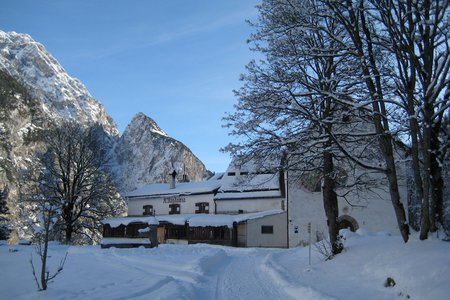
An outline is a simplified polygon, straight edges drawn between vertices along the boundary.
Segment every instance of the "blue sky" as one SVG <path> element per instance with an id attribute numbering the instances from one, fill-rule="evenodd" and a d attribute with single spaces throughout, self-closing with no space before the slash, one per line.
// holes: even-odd
<path id="1" fill-rule="evenodd" d="M 253 30 L 244 20 L 253 20 L 258 16 L 255 6 L 259 1 L 254 0 L 198 1 L 177 0 L 165 1 L 132 0 L 126 1 L 94 0 L 88 1 L 70 0 L 3 0 L 0 12 L 0 30 L 27 33 L 47 48 L 71 76 L 80 79 L 96 99 L 103 103 L 107 111 L 115 119 L 121 134 L 136 113 L 142 112 L 154 119 L 163 130 L 189 147 L 205 164 L 211 171 L 224 171 L 230 160 L 228 154 L 219 153 L 219 149 L 231 141 L 226 129 L 222 128 L 222 117 L 233 109 L 233 105 L 236 101 L 232 91 L 240 87 L 239 75 L 245 71 L 245 66 L 255 54 L 250 51 L 246 40 Z"/>

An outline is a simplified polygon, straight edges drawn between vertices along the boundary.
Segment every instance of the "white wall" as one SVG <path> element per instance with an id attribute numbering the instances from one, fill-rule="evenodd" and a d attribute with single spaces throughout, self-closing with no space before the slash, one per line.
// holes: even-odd
<path id="1" fill-rule="evenodd" d="M 239 210 L 243 210 L 244 213 L 256 212 L 277 209 L 283 209 L 283 205 L 282 202 L 286 200 L 283 198 L 270 198 L 266 199 L 253 199 L 231 200 L 216 200 L 217 212 L 218 214 L 223 213 L 238 213 Z"/>
<path id="2" fill-rule="evenodd" d="M 139 216 L 143 214 L 143 205 L 152 205 L 154 210 L 156 210 L 156 215 L 165 215 L 169 214 L 170 209 L 169 207 L 170 203 L 164 203 L 163 197 L 157 197 L 159 198 L 137 199 L 132 198 L 128 200 L 128 216 Z M 209 213 L 212 214 L 214 213 L 214 206 L 213 195 L 211 192 L 210 194 L 190 195 L 180 196 L 185 198 L 185 202 L 177 203 L 180 204 L 180 214 L 194 214 L 196 209 L 195 203 L 202 202 L 209 202 Z"/>
<path id="3" fill-rule="evenodd" d="M 261 218 L 247 221 L 246 236 L 247 243 L 247 247 L 274 247 L 283 248 L 287 247 L 287 231 L 286 222 L 287 214 L 285 213 L 268 216 Z M 273 234 L 261 234 L 261 226 L 273 226 Z"/>
<path id="4" fill-rule="evenodd" d="M 288 191 L 289 233 L 289 246 L 293 247 L 307 244 L 309 239 L 307 230 L 308 222 L 311 222 L 312 228 L 312 241 L 315 242 L 317 235 L 323 235 L 328 236 L 328 230 L 323 203 L 322 192 L 310 192 L 305 190 L 298 184 L 290 182 Z M 354 218 L 358 222 L 359 228 L 364 228 L 374 232 L 384 231 L 394 234 L 399 234 L 396 218 L 387 188 L 387 185 L 383 188 L 375 189 L 376 193 L 368 192 L 363 191 L 357 195 L 350 196 L 347 200 L 354 205 L 364 206 L 362 207 L 352 207 L 344 198 L 338 198 L 339 211 L 339 215 L 348 215 Z M 403 180 L 400 180 L 400 193 L 405 209 L 407 208 L 406 201 L 406 186 Z M 296 227 L 299 229 L 296 233 Z"/>

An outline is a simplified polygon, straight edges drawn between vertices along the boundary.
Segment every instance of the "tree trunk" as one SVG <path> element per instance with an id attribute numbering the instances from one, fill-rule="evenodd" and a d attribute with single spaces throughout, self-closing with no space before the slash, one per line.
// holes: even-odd
<path id="1" fill-rule="evenodd" d="M 51 219 L 51 213 L 47 211 L 47 214 L 44 226 L 45 234 L 44 232 L 43 251 L 44 252 L 40 253 L 41 257 L 41 289 L 46 291 L 47 287 L 47 269 L 46 265 L 47 261 L 48 246 L 49 234 Z M 40 243 L 42 242 L 41 240 Z"/>
<path id="2" fill-rule="evenodd" d="M 73 213 L 74 201 L 69 201 L 63 211 L 63 215 L 62 215 L 65 225 L 65 242 L 66 244 L 70 244 L 72 240 L 72 236 L 74 228 L 73 217 Z M 68 197 L 67 199 L 73 199 L 73 197 L 71 198 Z"/>
<path id="3" fill-rule="evenodd" d="M 45 238 L 44 242 L 44 246 L 43 255 L 41 260 L 42 264 L 41 269 L 41 288 L 42 290 L 46 290 L 47 288 L 46 269 L 47 254 L 48 248 L 48 238 Z"/>
<path id="4" fill-rule="evenodd" d="M 323 165 L 324 182 L 323 187 L 323 201 L 327 219 L 328 229 L 330 240 L 332 247 L 332 251 L 333 255 L 340 254 L 343 248 L 339 240 L 339 225 L 337 220 L 339 212 L 336 192 L 334 191 L 335 187 L 335 182 L 333 177 L 334 171 L 333 158 L 332 153 L 328 152 L 324 152 L 323 157 L 324 162 Z"/>
<path id="5" fill-rule="evenodd" d="M 420 145 L 419 141 L 420 131 L 420 127 L 417 118 L 418 113 L 416 112 L 415 103 L 416 101 L 414 92 L 416 89 L 416 73 L 414 69 L 412 60 L 410 57 L 408 65 L 406 59 L 403 63 L 404 69 L 404 79 L 403 81 L 405 86 L 407 111 L 409 119 L 409 129 L 411 141 L 411 159 L 412 157 L 411 165 L 414 181 L 414 185 L 417 198 L 416 202 L 423 199 L 423 184 L 420 160 Z M 409 45 L 412 54 L 414 50 L 414 45 Z M 409 78 L 407 74 L 410 74 Z"/>
<path id="6" fill-rule="evenodd" d="M 402 204 L 399 192 L 395 161 L 393 153 L 392 139 L 389 134 L 384 134 L 380 136 L 380 144 L 386 165 L 386 174 L 388 181 L 391 200 L 395 213 L 397 221 L 398 226 L 403 239 L 406 244 L 409 238 L 409 225 L 408 225 L 404 206 Z"/>
<path id="7" fill-rule="evenodd" d="M 346 28 L 353 41 L 357 55 L 361 62 L 361 69 L 371 98 L 373 111 L 373 122 L 376 132 L 379 137 L 379 143 L 381 152 L 386 165 L 386 175 L 389 185 L 391 200 L 395 213 L 400 232 L 405 243 L 409 240 L 409 227 L 407 222 L 405 210 L 400 200 L 394 155 L 393 150 L 392 138 L 390 132 L 383 93 L 383 86 L 374 51 L 374 46 L 372 33 L 366 19 L 366 11 L 364 5 L 364 0 L 359 2 L 358 11 L 351 5 L 351 1 L 346 1 L 346 9 L 349 14 L 351 22 L 356 25 L 359 18 L 361 26 L 356 27 L 352 26 Z M 361 33 L 365 38 L 365 43 L 362 42 Z M 330 6 L 336 10 L 335 5 Z M 345 19 L 341 20 L 348 23 Z"/>
<path id="8" fill-rule="evenodd" d="M 422 146 L 423 168 L 424 168 L 423 175 L 423 180 L 424 192 L 422 200 L 421 210 L 422 210 L 421 220 L 420 239 L 424 240 L 428 238 L 428 233 L 430 230 L 430 218 L 434 218 L 433 214 L 430 217 L 430 207 L 429 203 L 431 194 L 430 192 L 431 188 L 431 172 L 431 158 L 430 154 L 431 138 L 431 131 L 432 107 L 427 97 L 425 97 L 424 102 L 425 102 L 424 109 L 424 122 L 422 138 Z"/>
<path id="9" fill-rule="evenodd" d="M 73 229 L 73 225 L 69 223 L 66 224 L 65 233 L 65 242 L 66 244 L 70 244 L 72 240 Z"/>
<path id="10" fill-rule="evenodd" d="M 437 230 L 437 223 L 443 224 L 444 218 L 444 214 L 443 193 L 444 183 L 442 175 L 442 167 L 440 166 L 439 159 L 441 155 L 440 150 L 440 143 L 439 139 L 440 131 L 440 124 L 436 124 L 432 127 L 431 146 L 430 162 L 431 188 L 431 207 L 430 212 L 431 216 L 431 220 L 435 220 L 430 224 L 431 226 L 430 230 L 433 232 Z"/>

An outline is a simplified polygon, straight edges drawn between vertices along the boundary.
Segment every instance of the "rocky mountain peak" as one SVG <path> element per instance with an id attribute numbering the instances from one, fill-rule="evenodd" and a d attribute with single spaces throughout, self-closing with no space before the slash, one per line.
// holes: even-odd
<path id="1" fill-rule="evenodd" d="M 142 113 L 137 113 L 121 137 L 113 120 L 106 112 L 102 104 L 92 97 L 84 85 L 78 80 L 69 76 L 55 58 L 47 51 L 43 45 L 36 42 L 27 34 L 0 31 L 0 192 L 7 195 L 6 201 L 11 217 L 11 227 L 17 234 L 17 239 L 22 236 L 25 221 L 21 219 L 18 201 L 20 193 L 19 179 L 26 170 L 40 170 L 42 166 L 36 154 L 45 151 L 46 145 L 42 135 L 42 131 L 64 120 L 73 120 L 83 127 L 100 123 L 102 130 L 101 141 L 109 151 L 109 171 L 119 190 L 125 192 L 150 183 L 167 182 L 173 170 L 177 171 L 183 179 L 187 178 L 192 181 L 199 181 L 209 174 L 204 165 L 184 144 L 168 136 L 154 120 Z"/>
<path id="2" fill-rule="evenodd" d="M 132 119 L 130 123 L 127 127 L 125 131 L 131 131 L 136 130 L 153 133 L 164 136 L 168 136 L 158 125 L 154 120 L 143 113 L 139 111 Z"/>
<path id="3" fill-rule="evenodd" d="M 72 119 L 84 124 L 95 123 L 99 123 L 104 127 L 105 131 L 112 135 L 118 135 L 118 130 L 116 124 L 106 112 L 102 104 L 92 97 L 84 85 L 78 80 L 69 76 L 55 58 L 47 51 L 43 45 L 33 40 L 29 35 L 12 32 L 6 32 L 0 31 L 0 68 L 20 82 L 27 90 L 31 96 L 41 101 L 44 111 L 51 117 L 56 120 L 61 119 Z"/>
<path id="4" fill-rule="evenodd" d="M 104 139 L 110 150 L 111 159 L 110 164 L 111 172 L 118 186 L 121 191 L 128 191 L 146 184 L 157 182 L 164 182 L 168 179 L 168 175 L 175 169 L 180 175 L 187 175 L 191 181 L 200 181 L 208 173 L 203 163 L 182 143 L 168 136 L 158 125 L 154 120 L 142 113 L 136 114 L 120 138 L 119 133 L 114 121 L 106 112 L 102 104 L 92 97 L 84 85 L 78 80 L 69 76 L 55 58 L 47 51 L 43 45 L 35 41 L 27 34 L 0 31 L 0 71 L 4 71 L 6 79 L 9 75 L 12 81 L 16 81 L 36 103 L 39 108 L 32 111 L 41 111 L 40 116 L 51 124 L 63 120 L 74 120 L 83 126 L 94 124 L 100 124 L 105 132 Z M 16 116 L 17 126 L 5 126 L 0 117 L 0 134 L 7 130 L 8 141 L 3 148 L 12 150 L 4 155 L 0 151 L 0 157 L 12 157 L 23 150 L 22 140 L 16 143 L 16 137 L 23 132 L 33 132 L 34 125 L 30 125 L 31 110 L 25 107 L 23 116 Z M 11 110 L 0 106 L 0 116 L 11 116 Z M 31 160 L 31 154 L 17 156 L 20 161 Z M 3 146 L 1 136 L 0 137 L 0 150 Z M 8 99 L 7 103 L 14 104 L 14 101 Z M 4 123 L 11 124 L 9 119 Z"/>
<path id="5" fill-rule="evenodd" d="M 167 182 L 170 178 L 170 174 L 175 170 L 180 176 L 180 180 L 185 174 L 192 181 L 200 181 L 209 174 L 204 165 L 184 144 L 168 136 L 157 124 L 154 120 L 142 113 L 138 113 L 132 120 L 121 137 L 116 148 L 116 155 L 119 168 L 116 169 L 116 176 L 121 191 L 129 191 L 146 184 L 156 182 Z"/>

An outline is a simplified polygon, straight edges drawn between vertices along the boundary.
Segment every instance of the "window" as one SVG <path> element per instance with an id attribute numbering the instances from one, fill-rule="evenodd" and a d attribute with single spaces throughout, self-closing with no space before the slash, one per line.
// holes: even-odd
<path id="1" fill-rule="evenodd" d="M 234 176 L 237 174 L 234 172 L 228 172 L 228 174 L 226 175 L 230 176 Z"/>
<path id="2" fill-rule="evenodd" d="M 224 242 L 229 241 L 231 237 L 230 238 L 230 234 L 231 230 L 226 226 L 221 226 L 223 227 L 190 227 L 189 230 L 189 239 L 196 242 L 211 241 L 218 240 L 216 241 L 224 240 Z"/>
<path id="3" fill-rule="evenodd" d="M 165 239 L 186 239 L 187 237 L 187 232 L 185 226 L 186 225 L 177 225 L 168 224 L 164 225 L 164 229 L 165 227 L 164 233 Z"/>
<path id="4" fill-rule="evenodd" d="M 262 225 L 261 228 L 261 233 L 264 234 L 273 234 L 273 226 Z"/>
<path id="5" fill-rule="evenodd" d="M 198 214 L 204 213 L 207 214 L 209 213 L 209 203 L 207 202 L 200 202 L 195 204 L 196 208 L 195 213 Z"/>
<path id="6" fill-rule="evenodd" d="M 151 205 L 144 205 L 143 208 L 143 215 L 153 215 L 153 206 Z"/>
<path id="7" fill-rule="evenodd" d="M 169 207 L 170 211 L 169 209 L 169 215 L 176 214 L 180 214 L 180 204 L 170 204 Z"/>

